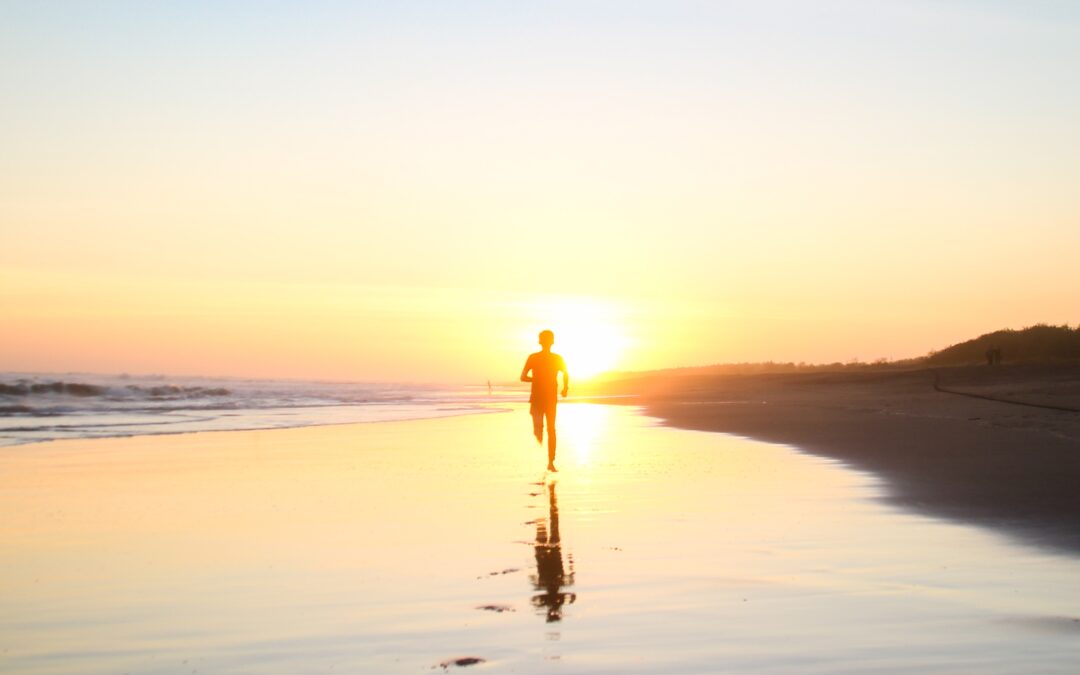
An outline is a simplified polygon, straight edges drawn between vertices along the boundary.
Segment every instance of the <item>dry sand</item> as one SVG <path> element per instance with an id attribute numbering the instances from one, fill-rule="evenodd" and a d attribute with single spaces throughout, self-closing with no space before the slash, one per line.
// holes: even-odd
<path id="1" fill-rule="evenodd" d="M 649 412 L 680 428 L 728 432 L 766 441 L 784 443 L 873 472 L 886 480 L 888 501 L 929 515 L 971 522 L 1000 529 L 1029 542 L 1072 552 L 1080 552 L 1080 368 L 1073 366 L 1004 366 L 955 368 L 898 372 L 822 373 L 713 377 L 653 377 L 622 386 L 621 393 L 638 390 Z"/>

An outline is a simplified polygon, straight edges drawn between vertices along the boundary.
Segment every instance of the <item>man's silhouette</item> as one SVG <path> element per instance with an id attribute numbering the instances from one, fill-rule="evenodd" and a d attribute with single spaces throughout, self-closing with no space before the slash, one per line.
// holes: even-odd
<path id="1" fill-rule="evenodd" d="M 572 553 L 569 557 L 570 573 L 566 573 L 563 561 L 559 525 L 559 516 L 555 483 L 551 481 L 548 485 L 549 507 L 549 517 L 547 525 L 542 518 L 537 521 L 535 552 L 537 572 L 531 579 L 535 590 L 542 592 L 532 597 L 532 604 L 538 608 L 543 608 L 548 623 L 561 621 L 562 617 L 562 609 L 565 604 L 573 604 L 576 600 L 576 593 L 562 592 L 562 588 L 570 586 L 574 583 L 574 563 Z"/>
<path id="2" fill-rule="evenodd" d="M 554 462 L 556 451 L 556 434 L 555 427 L 558 392 L 558 372 L 563 373 L 563 385 L 561 394 L 564 398 L 568 392 L 569 375 L 563 357 L 550 351 L 554 340 L 554 333 L 548 329 L 539 333 L 539 340 L 542 350 L 532 354 L 528 357 L 521 374 L 521 381 L 532 383 L 530 399 L 530 412 L 533 420 L 534 432 L 538 442 L 542 442 L 545 423 L 545 417 L 548 437 L 548 471 L 556 471 Z"/>

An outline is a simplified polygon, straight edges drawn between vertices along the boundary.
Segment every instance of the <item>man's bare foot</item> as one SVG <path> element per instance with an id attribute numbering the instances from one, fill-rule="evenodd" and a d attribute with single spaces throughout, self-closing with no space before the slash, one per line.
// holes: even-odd
<path id="1" fill-rule="evenodd" d="M 547 469 L 550 472 L 557 472 L 558 470 L 553 463 L 554 462 L 549 462 Z"/>

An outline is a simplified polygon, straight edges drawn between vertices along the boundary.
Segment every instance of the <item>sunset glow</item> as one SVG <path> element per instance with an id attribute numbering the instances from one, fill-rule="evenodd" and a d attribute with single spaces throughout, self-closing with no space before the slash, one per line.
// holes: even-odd
<path id="1" fill-rule="evenodd" d="M 0 34 L 10 54 L 0 67 L 6 102 L 0 109 L 0 369 L 207 374 L 405 381 L 512 381 L 539 328 L 552 327 L 574 373 L 749 361 L 827 362 L 911 357 L 997 328 L 1076 321 L 1080 148 L 1074 128 L 1080 109 L 1073 82 L 1080 49 L 1074 10 L 968 3 L 802 3 L 779 0 L 760 4 L 665 3 L 590 10 L 578 3 L 555 3 L 535 12 L 497 3 L 480 3 L 464 14 L 367 5 L 307 12 L 288 7 L 127 9 L 97 2 L 58 13 L 25 3 L 0 9 Z"/>
<path id="2" fill-rule="evenodd" d="M 556 342 L 553 350 L 565 357 L 573 378 L 587 378 L 602 372 L 627 367 L 623 360 L 630 342 L 615 304 L 586 298 L 556 297 L 541 299 L 529 305 L 522 318 L 532 316 L 547 317 L 551 322 L 549 326 L 555 332 Z M 535 343 L 537 332 L 531 332 L 531 339 Z"/>

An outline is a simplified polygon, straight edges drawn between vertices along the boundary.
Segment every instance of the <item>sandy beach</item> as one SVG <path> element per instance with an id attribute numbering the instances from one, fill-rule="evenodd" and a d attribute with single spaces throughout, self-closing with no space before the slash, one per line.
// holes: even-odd
<path id="1" fill-rule="evenodd" d="M 671 428 L 633 407 L 567 404 L 560 407 L 560 473 L 545 475 L 543 451 L 531 440 L 524 407 L 511 404 L 506 414 L 293 429 L 53 442 L 9 449 L 0 460 L 0 636 L 0 671 L 21 673 L 462 672 L 1070 672 L 1080 656 L 1079 560 L 977 528 L 902 510 L 885 501 L 890 483 L 836 461 L 737 436 Z"/>
<path id="2" fill-rule="evenodd" d="M 762 440 L 790 444 L 883 477 L 889 502 L 930 515 L 988 526 L 1029 542 L 1074 553 L 1080 551 L 1080 438 L 1080 367 L 1033 365 L 860 373 L 820 373 L 718 377 L 655 377 L 621 385 L 642 395 L 627 400 L 646 403 L 649 411 L 674 426 L 739 434 Z"/>

